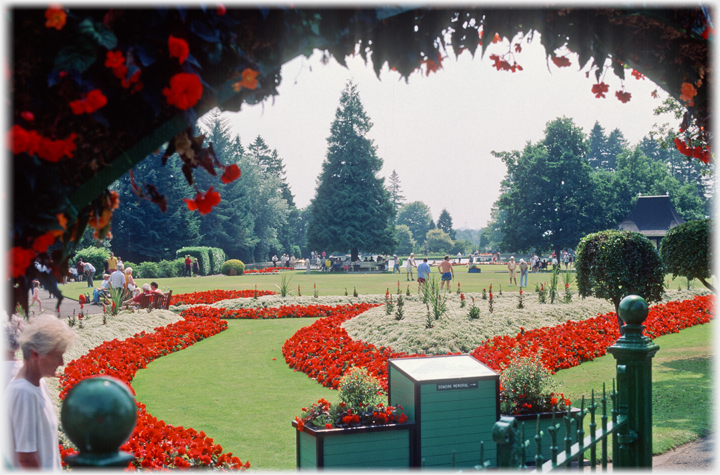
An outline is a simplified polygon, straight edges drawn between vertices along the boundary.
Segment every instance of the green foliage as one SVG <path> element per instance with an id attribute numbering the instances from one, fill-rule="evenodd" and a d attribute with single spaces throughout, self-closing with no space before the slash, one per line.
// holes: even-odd
<path id="1" fill-rule="evenodd" d="M 471 305 L 468 311 L 468 316 L 470 320 L 478 319 L 480 315 L 480 310 L 475 304 L 475 298 L 471 298 Z"/>
<path id="2" fill-rule="evenodd" d="M 416 241 L 413 237 L 412 233 L 407 225 L 402 224 L 395 227 L 395 236 L 398 243 L 396 251 L 397 255 L 408 255 L 414 251 L 416 245 Z"/>
<path id="3" fill-rule="evenodd" d="M 96 270 L 96 275 L 102 276 L 104 264 L 109 256 L 110 251 L 106 248 L 102 247 L 88 247 L 77 251 L 74 257 L 69 263 L 74 266 L 81 257 L 84 262 L 90 262 Z"/>
<path id="4" fill-rule="evenodd" d="M 283 274 L 281 277 L 281 281 L 280 285 L 275 284 L 278 288 L 279 292 L 282 297 L 286 297 L 292 293 L 290 289 L 290 283 L 292 279 L 292 275 Z"/>
<path id="5" fill-rule="evenodd" d="M 553 304 L 558 295 L 558 284 L 559 264 L 551 273 L 550 286 L 549 284 L 548 294 L 550 299 L 550 303 Z"/>
<path id="6" fill-rule="evenodd" d="M 447 312 L 447 295 L 441 290 L 439 281 L 436 275 L 431 275 L 426 279 L 426 283 L 422 286 L 423 300 L 428 308 L 432 313 L 435 319 L 438 319 Z"/>
<path id="7" fill-rule="evenodd" d="M 437 228 L 440 229 L 449 235 L 452 240 L 456 240 L 456 232 L 453 227 L 452 217 L 446 209 L 443 209 L 438 219 L 437 224 Z"/>
<path id="8" fill-rule="evenodd" d="M 454 245 L 453 241 L 449 234 L 438 228 L 427 231 L 425 238 L 425 243 L 429 252 L 449 253 Z"/>
<path id="9" fill-rule="evenodd" d="M 160 274 L 160 272 L 158 264 L 153 262 L 144 262 L 139 264 L 133 269 L 133 273 L 136 277 L 143 278 L 150 278 L 167 277 Z"/>
<path id="10" fill-rule="evenodd" d="M 383 397 L 378 395 L 384 392 L 377 379 L 369 374 L 366 368 L 362 367 L 353 367 L 349 371 L 340 381 L 338 388 L 339 392 L 339 399 L 350 407 L 359 409 L 369 405 L 375 405 L 380 402 L 383 402 Z"/>
<path id="11" fill-rule="evenodd" d="M 399 321 L 400 319 L 401 321 L 404 317 L 404 300 L 402 295 L 399 295 L 397 299 L 396 311 L 395 315 L 395 319 Z"/>
<path id="12" fill-rule="evenodd" d="M 554 407 L 560 410 L 566 409 L 564 398 L 555 396 L 554 390 L 558 387 L 553 379 L 551 372 L 543 366 L 540 352 L 532 358 L 516 355 L 509 364 L 500 374 L 500 383 L 503 389 L 500 394 L 501 407 L 500 412 L 505 415 L 531 413 L 549 412 Z"/>
<path id="13" fill-rule="evenodd" d="M 156 264 L 159 272 L 159 277 L 177 277 L 182 275 L 182 271 L 184 267 L 184 263 L 182 259 L 177 259 L 173 260 L 163 260 Z"/>
<path id="14" fill-rule="evenodd" d="M 578 246 L 575 264 L 578 293 L 581 297 L 593 296 L 609 300 L 613 302 L 617 311 L 620 300 L 627 295 L 635 294 L 644 298 L 648 303 L 660 301 L 663 294 L 664 267 L 658 252 L 650 241 L 641 234 L 627 231 L 607 230 L 584 237 Z"/>
<path id="15" fill-rule="evenodd" d="M 565 289 L 563 297 L 563 301 L 566 303 L 571 303 L 573 294 L 572 290 L 570 290 L 570 286 L 573 280 L 573 275 L 567 269 L 563 275 L 562 273 L 562 278 L 564 289 Z"/>
<path id="16" fill-rule="evenodd" d="M 398 211 L 396 221 L 396 225 L 407 225 L 413 237 L 417 240 L 419 245 L 423 243 L 428 231 L 435 227 L 429 207 L 425 204 L 419 201 L 404 204 Z"/>
<path id="17" fill-rule="evenodd" d="M 110 287 L 110 302 L 104 306 L 104 315 L 103 322 L 105 325 L 106 321 L 105 314 L 110 314 L 114 316 L 118 314 L 121 309 L 122 303 L 124 301 L 125 293 L 123 288 L 114 288 Z"/>
<path id="18" fill-rule="evenodd" d="M 326 157 L 323 162 L 316 192 L 311 204 L 311 215 L 306 237 L 308 246 L 312 248 L 350 250 L 352 261 L 357 259 L 359 248 L 369 252 L 392 253 L 397 246 L 394 229 L 394 210 L 389 193 L 383 184 L 384 179 L 376 177 L 384 162 L 376 154 L 376 147 L 371 140 L 365 137 L 372 125 L 360 101 L 357 86 L 349 82 L 343 90 L 330 133 Z"/>
<path id="19" fill-rule="evenodd" d="M 666 236 L 662 239 L 659 252 L 667 272 L 672 273 L 674 277 L 681 276 L 691 279 L 697 278 L 708 288 L 713 288 L 706 282 L 712 275 L 711 268 L 712 264 L 711 231 L 713 227 L 712 219 L 703 219 L 686 222 L 669 230 Z"/>
<path id="20" fill-rule="evenodd" d="M 234 258 L 223 263 L 221 269 L 221 273 L 225 275 L 229 275 L 231 269 L 237 270 L 237 275 L 242 275 L 244 272 L 245 266 L 243 262 Z"/>

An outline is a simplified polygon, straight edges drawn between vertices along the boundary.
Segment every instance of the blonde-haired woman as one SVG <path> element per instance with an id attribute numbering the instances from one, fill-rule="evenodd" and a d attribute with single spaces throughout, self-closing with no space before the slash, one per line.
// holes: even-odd
<path id="1" fill-rule="evenodd" d="M 4 322 L 6 342 L 6 348 L 3 366 L 3 379 L 0 391 L 4 390 L 7 385 L 15 376 L 23 366 L 23 361 L 16 359 L 15 355 L 20 347 L 19 338 L 24 328 L 24 321 L 18 315 L 14 314 L 10 318 Z"/>
<path id="2" fill-rule="evenodd" d="M 9 451 L 6 455 L 15 470 L 34 469 L 58 471 L 62 470 L 58 442 L 58 419 L 45 382 L 43 378 L 54 377 L 58 367 L 64 364 L 63 355 L 75 338 L 75 333 L 63 320 L 52 314 L 46 313 L 33 318 L 20 335 L 19 340 L 23 355 L 24 364 L 14 379 L 10 381 L 5 392 L 5 409 L 9 427 L 8 435 Z"/>
<path id="3" fill-rule="evenodd" d="M 128 267 L 124 269 L 125 277 L 125 282 L 124 289 L 130 294 L 132 294 L 136 287 L 132 274 L 133 270 L 129 267 Z"/>

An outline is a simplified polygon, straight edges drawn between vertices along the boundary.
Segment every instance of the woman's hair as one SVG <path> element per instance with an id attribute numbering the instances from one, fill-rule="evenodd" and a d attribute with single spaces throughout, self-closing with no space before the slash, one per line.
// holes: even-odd
<path id="1" fill-rule="evenodd" d="M 25 324 L 23 320 L 18 315 L 14 314 L 9 318 L 11 319 L 5 321 L 6 341 L 9 350 L 16 352 L 20 347 L 19 338 L 24 328 Z"/>
<path id="2" fill-rule="evenodd" d="M 129 267 L 124 270 L 125 275 L 126 274 L 130 274 L 132 273 L 132 269 L 133 268 Z"/>
<path id="3" fill-rule="evenodd" d="M 142 285 L 142 289 L 145 293 L 146 292 L 151 290 L 151 285 L 146 283 Z"/>
<path id="4" fill-rule="evenodd" d="M 29 360 L 32 349 L 43 356 L 56 349 L 60 349 L 64 352 L 76 337 L 75 332 L 61 319 L 52 314 L 44 313 L 32 318 L 31 322 L 24 329 L 19 338 L 20 346 L 22 350 L 24 359 Z"/>

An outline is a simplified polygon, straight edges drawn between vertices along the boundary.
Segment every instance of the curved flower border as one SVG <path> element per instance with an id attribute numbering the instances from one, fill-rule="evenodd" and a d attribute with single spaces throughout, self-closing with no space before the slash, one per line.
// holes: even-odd
<path id="1" fill-rule="evenodd" d="M 255 296 L 274 295 L 276 292 L 264 290 L 213 290 L 179 294 L 172 297 L 172 305 L 184 305 L 207 304 L 211 304 L 222 300 L 244 298 L 250 298 Z"/>

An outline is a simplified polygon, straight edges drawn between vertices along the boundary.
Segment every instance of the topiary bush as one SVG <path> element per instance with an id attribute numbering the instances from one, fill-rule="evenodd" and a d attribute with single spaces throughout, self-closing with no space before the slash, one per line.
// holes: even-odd
<path id="1" fill-rule="evenodd" d="M 137 277 L 146 278 L 158 278 L 163 276 L 160 273 L 159 268 L 157 263 L 147 261 L 139 264 L 135 267 L 133 267 L 133 275 Z"/>
<path id="2" fill-rule="evenodd" d="M 180 268 L 178 265 L 178 261 L 177 259 L 173 261 L 165 260 L 160 261 L 157 265 L 159 274 L 158 277 L 176 277 L 180 275 L 179 272 Z M 185 263 L 180 263 L 182 267 Z"/>
<path id="3" fill-rule="evenodd" d="M 74 257 L 69 262 L 69 266 L 74 266 L 81 257 L 84 262 L 90 262 L 96 270 L 96 276 L 102 277 L 104 267 L 104 263 L 108 259 L 110 251 L 109 249 L 102 247 L 88 247 L 77 251 Z"/>
<path id="4" fill-rule="evenodd" d="M 643 297 L 648 303 L 660 301 L 663 295 L 664 266 L 658 251 L 651 242 L 640 233 L 615 230 L 609 230 L 587 235 L 579 242 L 575 264 L 578 293 L 581 297 L 593 296 L 611 301 L 614 305 L 621 334 L 624 334 L 623 323 L 618 314 L 619 303 L 625 296 L 634 294 Z"/>
<path id="5" fill-rule="evenodd" d="M 707 288 L 715 292 L 715 288 L 707 281 L 711 276 L 712 257 L 711 238 L 712 220 L 708 219 L 693 220 L 671 228 L 661 242 L 660 249 L 660 255 L 667 271 L 672 273 L 673 277 L 682 276 L 691 280 L 696 278 Z"/>
<path id="6" fill-rule="evenodd" d="M 244 272 L 245 266 L 243 262 L 234 258 L 223 263 L 221 270 L 222 274 L 226 275 L 230 275 L 230 270 L 234 268 L 237 272 L 237 275 L 242 275 Z"/>

